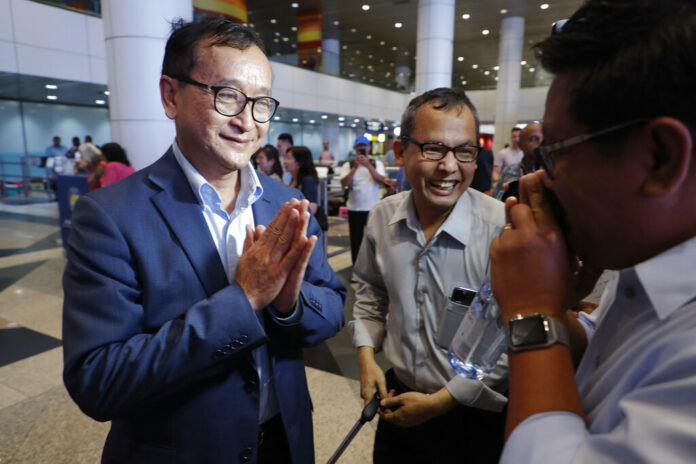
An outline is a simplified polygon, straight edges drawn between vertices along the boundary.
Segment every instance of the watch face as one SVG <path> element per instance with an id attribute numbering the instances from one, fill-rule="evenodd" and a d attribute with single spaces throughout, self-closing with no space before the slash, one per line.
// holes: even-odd
<path id="1" fill-rule="evenodd" d="M 533 316 L 509 321 L 510 329 L 510 337 L 511 345 L 515 347 L 521 347 L 539 345 L 543 345 L 548 343 L 548 334 L 545 325 L 545 321 L 541 315 Z"/>

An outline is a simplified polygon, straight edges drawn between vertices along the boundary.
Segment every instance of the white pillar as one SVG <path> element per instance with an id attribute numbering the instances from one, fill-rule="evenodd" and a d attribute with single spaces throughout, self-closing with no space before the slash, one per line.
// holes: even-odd
<path id="1" fill-rule="evenodd" d="M 496 98 L 495 127 L 495 133 L 493 141 L 493 150 L 496 155 L 510 139 L 510 131 L 518 121 L 520 84 L 522 49 L 524 41 L 524 17 L 509 17 L 502 20 L 499 53 L 499 67 Z"/>
<path id="2" fill-rule="evenodd" d="M 130 161 L 136 169 L 143 168 L 158 159 L 172 142 L 175 134 L 174 123 L 165 116 L 160 97 L 159 80 L 166 41 L 171 32 L 171 22 L 179 18 L 190 21 L 193 13 L 192 0 L 102 0 L 102 13 L 108 74 L 109 100 L 112 138 L 126 149 Z"/>
<path id="3" fill-rule="evenodd" d="M 338 76 L 340 75 L 340 43 L 338 39 L 332 38 L 326 38 L 322 40 L 322 71 L 327 74 Z"/>
<path id="4" fill-rule="evenodd" d="M 452 82 L 452 68 L 455 8 L 455 0 L 419 0 L 418 15 L 416 62 L 416 93 L 419 95 L 428 90 L 440 87 L 450 87 Z"/>

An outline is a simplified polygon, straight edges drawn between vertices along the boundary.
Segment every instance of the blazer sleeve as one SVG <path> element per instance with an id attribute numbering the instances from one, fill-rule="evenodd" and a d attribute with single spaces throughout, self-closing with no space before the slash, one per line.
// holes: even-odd
<path id="1" fill-rule="evenodd" d="M 267 337 L 260 319 L 250 306 L 245 294 L 237 284 L 228 285 L 208 297 L 202 289 L 187 303 L 181 301 L 184 290 L 175 287 L 195 288 L 191 283 L 163 282 L 163 276 L 143 275 L 140 267 L 136 265 L 132 241 L 126 240 L 123 231 L 95 200 L 86 195 L 78 201 L 72 216 L 73 229 L 67 244 L 67 263 L 63 278 L 64 296 L 63 319 L 64 381 L 70 395 L 86 414 L 101 421 L 122 417 L 169 396 L 185 387 L 202 382 L 226 370 L 239 369 L 249 364 L 240 362 L 250 350 L 266 342 Z M 177 267 L 178 262 L 157 262 L 157 266 L 164 274 L 166 266 Z M 329 298 L 326 291 L 316 289 L 325 302 Z"/>
<path id="2" fill-rule="evenodd" d="M 346 291 L 327 261 L 325 252 L 322 246 L 322 231 L 312 215 L 308 229 L 308 236 L 316 235 L 318 239 L 308 263 L 297 304 L 298 317 L 291 317 L 288 322 L 280 318 L 274 312 L 270 312 L 273 323 L 288 336 L 293 344 L 303 347 L 313 345 L 333 336 L 341 329 L 345 321 L 344 306 L 346 295 Z"/>

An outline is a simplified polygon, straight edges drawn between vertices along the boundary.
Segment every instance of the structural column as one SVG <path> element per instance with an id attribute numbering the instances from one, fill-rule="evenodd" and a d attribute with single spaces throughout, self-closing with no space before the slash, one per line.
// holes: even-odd
<path id="1" fill-rule="evenodd" d="M 499 53 L 499 67 L 496 98 L 495 127 L 495 135 L 493 141 L 493 150 L 496 155 L 509 141 L 509 133 L 518 121 L 521 67 L 522 51 L 524 39 L 524 17 L 509 17 L 502 20 Z"/>
<path id="2" fill-rule="evenodd" d="M 453 50 L 455 7 L 455 0 L 419 0 L 418 13 L 416 72 L 416 93 L 420 94 L 428 90 L 440 87 L 451 87 Z"/>
<path id="3" fill-rule="evenodd" d="M 110 117 L 113 140 L 126 148 L 131 163 L 137 169 L 143 168 L 159 158 L 173 141 L 175 133 L 174 123 L 166 117 L 160 99 L 159 82 L 166 41 L 171 31 L 171 23 L 180 17 L 190 22 L 193 12 L 192 0 L 102 0 L 102 12 L 108 75 Z"/>

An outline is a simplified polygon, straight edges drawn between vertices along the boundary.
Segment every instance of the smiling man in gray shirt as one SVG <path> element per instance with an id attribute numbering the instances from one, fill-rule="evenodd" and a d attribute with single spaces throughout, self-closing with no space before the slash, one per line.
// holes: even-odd
<path id="1" fill-rule="evenodd" d="M 378 391 L 382 399 L 373 462 L 452 462 L 462 459 L 462 450 L 477 462 L 497 462 L 502 447 L 504 419 L 506 376 L 505 358 L 492 375 L 483 382 L 459 377 L 448 363 L 447 350 L 437 345 L 438 331 L 444 315 L 448 296 L 457 285 L 477 290 L 488 274 L 490 241 L 499 234 L 504 221 L 503 204 L 479 192 L 468 188 L 476 168 L 478 125 L 475 108 L 462 90 L 442 88 L 427 92 L 411 101 L 402 118 L 402 137 L 394 146 L 395 155 L 413 189 L 384 199 L 370 213 L 365 235 L 353 272 L 359 283 L 351 328 L 360 366 L 361 395 L 366 402 Z M 383 348 L 392 368 L 385 374 L 375 361 L 374 352 Z"/>

